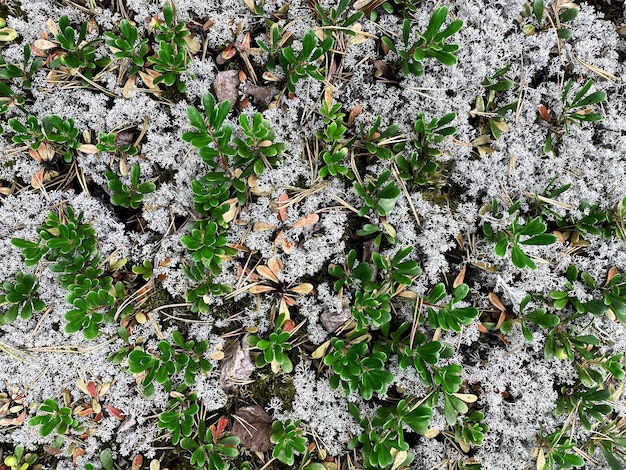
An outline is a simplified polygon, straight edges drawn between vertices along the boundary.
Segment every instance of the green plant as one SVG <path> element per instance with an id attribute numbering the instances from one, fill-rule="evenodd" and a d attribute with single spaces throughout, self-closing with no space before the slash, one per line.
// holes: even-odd
<path id="1" fill-rule="evenodd" d="M 55 38 L 64 52 L 50 62 L 50 67 L 55 68 L 60 66 L 64 66 L 70 69 L 85 69 L 85 74 L 89 79 L 95 67 L 104 68 L 109 62 L 109 57 L 104 57 L 96 60 L 96 46 L 102 41 L 102 37 L 90 41 L 86 41 L 88 26 L 88 22 L 84 21 L 81 25 L 80 30 L 76 31 L 70 24 L 69 18 L 64 15 L 59 19 L 58 26 L 58 33 Z"/>
<path id="2" fill-rule="evenodd" d="M 277 165 L 280 161 L 279 155 L 285 151 L 285 143 L 274 143 L 275 134 L 270 127 L 269 121 L 263 118 L 260 112 L 255 112 L 251 123 L 245 114 L 241 114 L 239 117 L 240 126 L 245 136 L 244 140 L 236 138 L 232 140 L 237 148 L 237 153 L 232 162 L 233 167 L 242 168 L 242 173 L 237 177 L 241 179 L 245 178 L 251 174 L 261 175 L 265 169 Z"/>
<path id="3" fill-rule="evenodd" d="M 231 109 L 231 104 L 228 100 L 221 102 L 217 108 L 215 98 L 212 94 L 208 93 L 203 96 L 202 102 L 204 111 L 206 115 L 206 120 L 198 110 L 192 106 L 187 107 L 187 116 L 194 131 L 186 132 L 182 135 L 183 140 L 190 143 L 194 147 L 198 149 L 201 159 L 208 165 L 213 168 L 221 166 L 226 169 L 229 164 L 228 158 L 236 155 L 236 150 L 229 145 L 232 133 L 232 126 L 224 122 Z M 216 157 L 220 160 L 215 162 Z"/>
<path id="4" fill-rule="evenodd" d="M 210 363 L 201 356 L 208 350 L 208 341 L 204 340 L 196 343 L 192 340 L 185 342 L 180 332 L 174 331 L 172 335 L 174 346 L 166 340 L 161 340 L 157 345 L 158 352 L 148 353 L 136 347 L 129 355 L 129 371 L 133 374 L 147 372 L 142 382 L 144 394 L 150 397 L 154 392 L 154 382 L 161 384 L 168 393 L 172 390 L 172 376 L 184 370 L 183 383 L 187 386 L 192 386 L 195 382 L 196 373 L 205 373 L 210 371 L 212 367 Z"/>
<path id="5" fill-rule="evenodd" d="M 326 148 L 320 154 L 320 159 L 323 164 L 320 168 L 318 174 L 320 178 L 324 178 L 329 175 L 334 176 L 342 175 L 351 180 L 355 177 L 352 171 L 342 164 L 348 153 L 348 148 L 350 144 L 343 142 L 343 137 L 347 129 L 343 123 L 344 113 L 340 112 L 341 107 L 341 103 L 332 103 L 332 95 L 327 93 L 324 100 L 322 100 L 322 107 L 320 110 L 325 126 L 324 131 L 318 131 L 316 135 L 317 139 L 325 144 Z"/>
<path id="6" fill-rule="evenodd" d="M 349 28 L 357 23 L 363 16 L 363 12 L 358 11 L 345 18 L 347 10 L 350 5 L 350 0 L 340 0 L 336 7 L 330 7 L 327 12 L 322 8 L 320 4 L 316 4 L 315 7 L 316 11 L 320 18 L 323 26 L 329 26 L 342 28 L 340 30 L 349 35 L 355 35 L 356 33 Z M 326 32 L 326 36 L 333 34 L 330 32 Z"/>
<path id="7" fill-rule="evenodd" d="M 395 123 L 388 126 L 384 130 L 380 128 L 382 117 L 378 116 L 369 130 L 366 133 L 362 125 L 360 131 L 362 137 L 361 141 L 368 153 L 375 156 L 380 159 L 389 160 L 394 157 L 394 152 L 402 146 L 398 138 L 399 126 Z"/>
<path id="8" fill-rule="evenodd" d="M 504 229 L 495 231 L 490 223 L 483 224 L 483 232 L 489 242 L 495 243 L 494 252 L 500 257 L 504 257 L 508 246 L 511 245 L 511 256 L 513 264 L 519 269 L 523 269 L 527 267 L 531 269 L 536 269 L 536 265 L 532 259 L 523 251 L 520 245 L 550 245 L 557 242 L 556 236 L 552 234 L 546 233 L 547 227 L 539 215 L 524 224 L 518 223 L 519 218 L 519 214 L 516 214 L 514 220 Z M 511 215 L 519 210 L 520 204 L 519 200 L 508 209 L 508 214 Z M 492 215 L 497 213 L 497 203 L 494 198 L 492 205 Z"/>
<path id="9" fill-rule="evenodd" d="M 446 43 L 447 39 L 458 32 L 463 25 L 463 20 L 455 20 L 442 30 L 441 29 L 448 15 L 448 7 L 442 7 L 433 11 L 427 29 L 423 34 L 419 34 L 419 39 L 410 45 L 411 25 L 409 19 L 404 18 L 402 29 L 402 42 L 405 50 L 399 50 L 389 37 L 384 36 L 380 39 L 384 45 L 399 56 L 402 73 L 406 76 L 410 74 L 421 76 L 424 72 L 422 61 L 427 58 L 434 58 L 446 66 L 454 66 L 458 61 L 454 54 L 458 49 L 458 45 Z"/>
<path id="10" fill-rule="evenodd" d="M 6 281 L 0 285 L 0 288 L 5 292 L 0 295 L 0 306 L 9 305 L 6 311 L 0 317 L 0 324 L 7 324 L 11 323 L 16 319 L 18 315 L 23 319 L 27 319 L 31 317 L 33 312 L 42 311 L 45 307 L 45 303 L 36 297 L 39 284 L 36 283 L 35 278 L 32 274 L 25 274 L 19 271 L 15 276 L 15 282 Z"/>
<path id="11" fill-rule="evenodd" d="M 565 386 L 561 387 L 557 404 L 554 412 L 556 416 L 560 416 L 566 411 L 577 413 L 581 424 L 587 430 L 592 430 L 592 425 L 588 417 L 594 418 L 601 423 L 604 419 L 603 415 L 607 415 L 613 411 L 613 407 L 605 402 L 610 399 L 611 394 L 608 389 L 602 389 L 597 386 L 589 388 L 580 385 L 573 387 Z"/>
<path id="12" fill-rule="evenodd" d="M 405 424 L 414 432 L 418 434 L 425 434 L 430 424 L 432 413 L 431 408 L 412 399 L 401 399 L 395 407 L 379 407 L 372 419 L 361 418 L 359 410 L 354 404 L 349 403 L 349 410 L 365 431 L 361 434 L 352 438 L 348 445 L 348 449 L 352 450 L 361 444 L 363 454 L 363 462 L 366 468 L 371 469 L 381 468 L 386 469 L 396 462 L 401 466 L 409 465 L 413 459 L 413 455 L 408 452 L 409 446 L 405 439 L 404 432 Z M 397 460 L 399 455 L 405 455 L 404 459 Z"/>
<path id="13" fill-rule="evenodd" d="M 68 407 L 60 407 L 55 400 L 47 399 L 40 405 L 39 410 L 45 414 L 30 418 L 28 422 L 29 426 L 41 426 L 39 430 L 40 435 L 45 437 L 54 431 L 59 435 L 65 435 L 70 429 L 78 432 L 80 428 L 78 421 L 72 417 L 72 410 Z"/>
<path id="14" fill-rule="evenodd" d="M 95 234 L 95 229 L 89 224 L 83 222 L 84 213 L 80 212 L 77 216 L 71 206 L 67 206 L 65 211 L 62 215 L 63 219 L 50 211 L 45 222 L 37 230 L 40 238 L 35 242 L 17 238 L 12 238 L 11 243 L 22 250 L 26 266 L 36 265 L 44 255 L 50 260 L 56 262 L 53 271 L 70 274 L 70 276 L 61 276 L 62 286 L 67 287 L 73 278 L 71 274 L 82 269 L 87 261 L 99 259 Z"/>
<path id="15" fill-rule="evenodd" d="M 162 82 L 169 87 L 175 85 L 177 90 L 181 93 L 185 92 L 186 86 L 184 82 L 180 80 L 179 74 L 185 72 L 187 68 L 187 56 L 185 48 L 176 49 L 173 44 L 162 41 L 159 44 L 159 49 L 156 56 L 152 56 L 148 57 L 148 61 L 154 64 L 153 67 L 155 71 L 162 73 L 152 81 L 155 85 Z"/>
<path id="16" fill-rule="evenodd" d="M 293 369 L 293 364 L 286 352 L 293 348 L 289 342 L 291 338 L 291 332 L 283 330 L 285 318 L 284 314 L 277 319 L 275 330 L 269 336 L 267 340 L 255 335 L 248 336 L 247 341 L 250 346 L 261 350 L 255 361 L 255 365 L 260 368 L 270 364 L 272 372 L 276 374 L 281 370 L 285 373 L 290 373 Z"/>
<path id="17" fill-rule="evenodd" d="M 160 414 L 157 426 L 160 429 L 167 429 L 171 433 L 171 441 L 173 445 L 177 445 L 182 438 L 189 438 L 192 434 L 195 428 L 194 420 L 199 412 L 201 407 L 197 404 L 198 399 L 196 393 L 184 393 L 187 386 L 183 385 L 174 392 L 170 392 L 172 397 L 167 404 L 166 411 Z"/>
<path id="18" fill-rule="evenodd" d="M 570 78 L 565 84 L 562 95 L 562 110 L 559 116 L 553 122 L 546 110 L 542 117 L 547 120 L 551 125 L 548 132 L 544 146 L 544 153 L 549 154 L 554 153 L 553 146 L 553 135 L 560 136 L 562 133 L 569 134 L 569 124 L 579 125 L 583 122 L 597 122 L 601 120 L 602 116 L 594 111 L 593 106 L 601 103 L 606 100 L 606 92 L 600 90 L 590 93 L 589 92 L 593 82 L 590 78 L 579 90 L 571 101 L 568 97 L 572 88 L 573 80 Z"/>
<path id="19" fill-rule="evenodd" d="M 624 466 L 624 460 L 623 451 L 626 444 L 626 439 L 619 430 L 618 420 L 613 420 L 604 425 L 600 426 L 588 446 L 588 453 L 593 457 L 599 447 L 610 469 L 611 470 L 622 470 Z"/>
<path id="20" fill-rule="evenodd" d="M 3 462 L 6 467 L 6 470 L 25 470 L 31 467 L 36 463 L 38 458 L 37 454 L 33 453 L 25 453 L 25 448 L 21 445 L 17 445 L 14 449 L 12 454 L 6 455 Z"/>
<path id="21" fill-rule="evenodd" d="M 104 174 L 108 181 L 107 185 L 112 193 L 110 201 L 114 205 L 135 209 L 138 209 L 141 205 L 144 195 L 152 192 L 156 189 L 156 185 L 152 182 L 145 182 L 140 184 L 140 168 L 139 164 L 132 164 L 130 171 L 130 185 L 123 184 L 117 174 L 108 171 Z"/>
<path id="22" fill-rule="evenodd" d="M 338 265 L 333 265 L 329 266 L 328 270 L 331 275 L 339 278 L 334 284 L 334 288 L 336 292 L 340 292 L 342 288 L 354 286 L 359 281 L 363 286 L 368 285 L 372 280 L 374 271 L 370 264 L 362 261 L 356 261 L 357 253 L 355 249 L 353 249 L 347 254 L 344 266 Z"/>
<path id="23" fill-rule="evenodd" d="M 286 87 L 291 93 L 295 93 L 295 86 L 299 80 L 309 77 L 323 82 L 324 77 L 320 72 L 318 66 L 314 64 L 323 57 L 331 48 L 334 42 L 332 37 L 327 37 L 323 41 L 319 42 L 315 34 L 314 30 L 310 30 L 302 37 L 302 47 L 297 56 L 292 47 L 284 47 L 278 51 L 278 61 L 282 69 L 286 76 Z M 260 47 L 264 48 L 264 43 L 259 43 Z M 268 69 L 272 70 L 269 62 Z"/>
<path id="24" fill-rule="evenodd" d="M 470 324 L 479 314 L 478 309 L 474 307 L 456 307 L 455 304 L 464 300 L 469 293 L 469 287 L 464 283 L 459 285 L 453 289 L 450 300 L 444 304 L 438 303 L 448 296 L 444 283 L 438 283 L 427 296 L 423 298 L 423 303 L 427 306 L 428 316 L 428 322 L 431 328 L 440 328 L 447 330 L 461 331 L 461 326 Z"/>
<path id="25" fill-rule="evenodd" d="M 573 450 L 578 445 L 575 439 L 563 430 L 559 430 L 546 436 L 540 436 L 540 445 L 539 454 L 543 463 L 542 470 L 573 469 L 571 468 L 581 467 L 585 465 L 584 459 Z"/>
<path id="26" fill-rule="evenodd" d="M 132 270 L 134 274 L 141 275 L 145 281 L 149 281 L 153 274 L 153 266 L 151 260 L 144 260 L 142 265 L 133 266 Z"/>
<path id="27" fill-rule="evenodd" d="M 461 423 L 457 423 L 454 428 L 454 439 L 466 453 L 471 445 L 477 446 L 481 446 L 485 435 L 489 430 L 489 426 L 483 422 L 484 420 L 484 414 L 479 411 L 473 411 L 468 415 L 464 416 Z"/>
<path id="28" fill-rule="evenodd" d="M 65 331 L 71 334 L 82 330 L 85 338 L 91 340 L 97 338 L 100 324 L 112 322 L 117 310 L 118 302 L 124 300 L 124 287 L 121 281 L 113 285 L 111 276 L 102 276 L 103 270 L 91 267 L 87 267 L 84 272 L 76 274 L 73 283 L 68 286 L 70 291 L 65 299 L 75 308 L 65 313 L 66 326 Z"/>
<path id="29" fill-rule="evenodd" d="M 580 8 L 572 2 L 560 0 L 553 3 L 550 9 L 546 9 L 544 0 L 534 0 L 533 3 L 525 3 L 519 19 L 520 23 L 525 23 L 522 27 L 522 32 L 527 35 L 532 35 L 539 31 L 546 31 L 549 29 L 555 29 L 558 39 L 570 39 L 573 35 L 573 30 L 568 27 L 564 27 L 563 23 L 567 23 L 573 20 L 577 17 Z M 529 18 L 535 16 L 536 23 L 525 22 L 525 18 Z"/>
<path id="30" fill-rule="evenodd" d="M 152 24 L 156 30 L 155 38 L 158 43 L 163 42 L 173 44 L 179 49 L 187 49 L 187 43 L 186 38 L 191 34 L 184 22 L 176 22 L 176 12 L 172 3 L 164 5 L 163 12 L 164 21 L 154 18 Z"/>
<path id="31" fill-rule="evenodd" d="M 123 18 L 119 24 L 119 36 L 111 32 L 105 32 L 104 35 L 107 38 L 105 42 L 113 51 L 114 57 L 118 59 L 127 59 L 133 63 L 128 73 L 132 75 L 136 74 L 140 67 L 144 67 L 145 59 L 149 49 L 147 37 L 139 40 L 138 29 L 127 20 Z"/>
<path id="32" fill-rule="evenodd" d="M 196 437 L 183 437 L 180 442 L 180 447 L 193 453 L 189 462 L 199 470 L 227 470 L 230 466 L 229 459 L 237 457 L 238 453 L 239 438 L 235 436 L 221 436 L 227 424 L 226 418 L 219 418 L 217 426 L 213 425 L 207 427 L 204 420 L 198 420 L 198 429 Z"/>
<path id="33" fill-rule="evenodd" d="M 384 368 L 388 358 L 384 351 L 380 350 L 367 354 L 368 344 L 363 340 L 354 344 L 349 344 L 338 338 L 333 338 L 331 342 L 332 348 L 324 357 L 324 364 L 332 368 L 332 374 L 329 380 L 331 388 L 335 389 L 341 384 L 346 394 L 358 390 L 361 396 L 367 400 L 371 399 L 374 392 L 381 394 L 385 393 L 388 385 L 393 381 L 394 376 Z"/>
<path id="34" fill-rule="evenodd" d="M 124 155 L 135 155 L 138 153 L 138 149 L 135 145 L 131 144 L 116 144 L 117 135 L 114 131 L 107 134 L 103 133 L 99 133 L 98 138 L 98 142 L 96 145 L 97 150 L 101 152 L 105 151 L 112 153 L 120 152 Z"/>
<path id="35" fill-rule="evenodd" d="M 236 254 L 236 250 L 228 246 L 228 242 L 225 229 L 221 227 L 214 221 L 210 221 L 205 219 L 192 223 L 187 234 L 181 237 L 181 242 L 187 248 L 195 264 L 184 268 L 187 275 L 192 279 L 199 280 L 204 277 L 205 269 L 215 276 L 221 272 L 221 257 Z"/>
<path id="36" fill-rule="evenodd" d="M 278 420 L 272 423 L 272 433 L 269 440 L 274 444 L 274 448 L 272 452 L 272 456 L 288 466 L 294 466 L 295 460 L 294 451 L 304 455 L 307 449 L 307 439 L 303 435 L 303 431 L 300 427 L 300 420 L 293 421 L 289 419 L 283 422 Z"/>
<path id="37" fill-rule="evenodd" d="M 408 157 L 400 152 L 396 157 L 395 161 L 398 168 L 400 177 L 414 185 L 422 186 L 436 184 L 442 175 L 442 164 L 435 159 L 441 152 L 434 144 L 441 143 L 446 137 L 456 133 L 456 127 L 448 126 L 455 118 L 457 113 L 449 113 L 439 118 L 434 118 L 427 122 L 423 112 L 419 112 L 414 123 L 414 130 L 416 134 L 416 138 L 412 140 L 412 144 L 416 151 L 408 150 L 412 154 Z"/>
<path id="38" fill-rule="evenodd" d="M 379 216 L 385 217 L 390 213 L 401 193 L 400 189 L 398 188 L 393 180 L 389 181 L 391 174 L 391 170 L 385 170 L 380 174 L 376 180 L 369 179 L 362 185 L 358 182 L 354 183 L 355 192 L 362 197 L 365 205 L 359 209 L 358 214 L 361 217 L 365 216 L 370 210 L 374 210 Z"/>
<path id="39" fill-rule="evenodd" d="M 82 145 L 78 140 L 79 130 L 74 126 L 74 122 L 73 118 L 65 119 L 55 115 L 43 117 L 40 122 L 36 117 L 31 115 L 27 118 L 26 125 L 14 118 L 9 119 L 9 124 L 15 133 L 12 138 L 13 142 L 21 144 L 25 143 L 29 143 L 31 149 L 37 150 L 43 141 L 50 143 L 53 148 L 58 149 L 60 153 L 64 149 L 63 155 L 65 162 L 70 163 L 73 156 L 72 149 L 77 149 Z"/>

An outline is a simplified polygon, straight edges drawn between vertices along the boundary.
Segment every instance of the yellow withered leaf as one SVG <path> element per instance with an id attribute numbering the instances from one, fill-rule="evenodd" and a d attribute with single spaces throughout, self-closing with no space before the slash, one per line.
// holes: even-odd
<path id="1" fill-rule="evenodd" d="M 332 341 L 328 340 L 327 341 L 323 343 L 315 349 L 315 350 L 311 355 L 312 359 L 319 359 L 323 358 L 331 342 Z"/>
<path id="2" fill-rule="evenodd" d="M 96 146 L 97 145 L 89 144 L 83 144 L 78 148 L 78 152 L 79 151 L 86 154 L 95 154 L 99 152 L 99 151 Z"/>
<path id="3" fill-rule="evenodd" d="M 478 397 L 476 395 L 472 394 L 454 393 L 453 395 L 457 398 L 466 403 L 472 403 L 476 402 Z"/>

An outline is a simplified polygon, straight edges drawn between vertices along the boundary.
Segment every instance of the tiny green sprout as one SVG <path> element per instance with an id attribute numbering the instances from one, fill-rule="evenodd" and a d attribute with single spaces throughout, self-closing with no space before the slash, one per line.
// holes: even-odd
<path id="1" fill-rule="evenodd" d="M 149 281 L 153 274 L 153 266 L 151 260 L 144 260 L 142 264 L 143 265 L 133 266 L 132 270 L 134 274 L 141 275 L 145 281 Z"/>
<path id="2" fill-rule="evenodd" d="M 397 201 L 401 193 L 394 180 L 390 180 L 391 170 L 384 170 L 376 180 L 368 180 L 363 186 L 358 182 L 354 183 L 355 192 L 362 197 L 365 205 L 357 212 L 360 217 L 365 216 L 370 210 L 374 210 L 379 216 L 385 217 L 391 212 Z"/>

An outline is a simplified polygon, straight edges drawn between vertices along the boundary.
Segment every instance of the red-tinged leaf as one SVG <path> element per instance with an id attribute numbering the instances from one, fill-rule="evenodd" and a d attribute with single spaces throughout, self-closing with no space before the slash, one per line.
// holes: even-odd
<path id="1" fill-rule="evenodd" d="M 613 266 L 609 269 L 605 286 L 608 286 L 614 276 L 618 274 L 618 272 L 617 268 Z"/>
<path id="2" fill-rule="evenodd" d="M 552 121 L 551 119 L 549 110 L 543 105 L 540 105 L 538 108 L 538 112 L 542 119 L 546 120 L 545 121 L 550 123 Z"/>
<path id="3" fill-rule="evenodd" d="M 23 424 L 26 415 L 26 411 L 24 411 L 16 418 L 15 419 L 15 425 L 19 425 Z"/>
<path id="4" fill-rule="evenodd" d="M 289 319 L 290 320 L 285 320 L 284 325 L 283 323 L 282 330 L 285 332 L 292 332 L 295 327 L 295 323 L 293 320 Z"/>
<path id="5" fill-rule="evenodd" d="M 481 323 L 477 325 L 478 332 L 479 331 L 483 333 L 488 333 L 488 331 L 486 327 Z"/>
<path id="6" fill-rule="evenodd" d="M 253 285 L 248 288 L 248 292 L 252 294 L 258 294 L 273 291 L 276 289 L 274 288 L 269 286 L 261 285 Z"/>
<path id="7" fill-rule="evenodd" d="M 112 415 L 116 418 L 120 420 L 124 419 L 125 415 L 122 411 L 114 407 L 108 405 L 104 405 L 105 409 Z"/>
<path id="8" fill-rule="evenodd" d="M 303 217 L 293 224 L 292 228 L 299 228 L 312 226 L 316 224 L 319 220 L 319 215 L 314 213 L 313 214 L 309 214 Z"/>
<path id="9" fill-rule="evenodd" d="M 103 418 L 103 415 L 100 411 L 93 419 L 94 423 L 96 423 L 100 422 Z"/>
<path id="10" fill-rule="evenodd" d="M 281 244 L 284 253 L 288 255 L 292 254 L 293 250 L 293 246 L 292 242 L 285 238 L 285 239 L 282 240 L 282 246 Z"/>
<path id="11" fill-rule="evenodd" d="M 90 396 L 97 399 L 98 398 L 98 394 L 95 383 L 93 381 L 89 381 L 87 384 L 87 388 Z"/>
<path id="12" fill-rule="evenodd" d="M 218 419 L 216 432 L 214 435 L 214 440 L 218 438 L 223 432 L 228 424 L 228 419 L 224 417 L 221 417 Z"/>
<path id="13" fill-rule="evenodd" d="M 138 454 L 133 458 L 131 466 L 131 470 L 139 470 L 141 467 L 143 463 L 143 456 L 140 454 Z"/>
<path id="14" fill-rule="evenodd" d="M 279 219 L 284 223 L 286 219 L 288 206 L 286 205 L 288 201 L 288 195 L 285 193 L 283 193 L 279 196 L 278 201 L 278 208 L 279 212 L 278 215 Z"/>
<path id="15" fill-rule="evenodd" d="M 73 466 L 74 465 L 76 468 L 77 464 L 78 458 L 83 455 L 84 455 L 84 450 L 80 447 L 76 447 L 72 453 Z"/>

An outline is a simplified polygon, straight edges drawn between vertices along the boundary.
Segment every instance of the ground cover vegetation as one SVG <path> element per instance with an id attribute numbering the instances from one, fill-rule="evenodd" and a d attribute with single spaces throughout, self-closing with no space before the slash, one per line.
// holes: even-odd
<path id="1" fill-rule="evenodd" d="M 622 469 L 626 464 L 626 408 L 624 354 L 626 347 L 626 120 L 624 11 L 621 3 L 505 0 L 487 2 L 231 0 L 217 4 L 202 1 L 32 2 L 0 1 L 0 293 L 0 470 L 53 469 L 388 469 Z"/>

